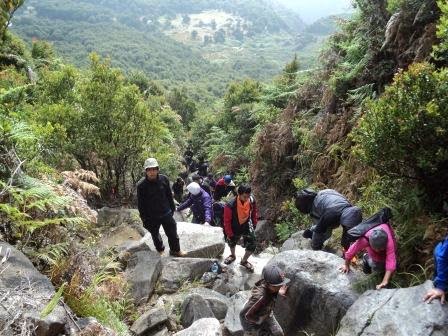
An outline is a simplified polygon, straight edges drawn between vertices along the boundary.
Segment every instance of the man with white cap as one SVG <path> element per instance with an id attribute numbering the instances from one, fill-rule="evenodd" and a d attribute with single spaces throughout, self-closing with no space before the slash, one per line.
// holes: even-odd
<path id="1" fill-rule="evenodd" d="M 160 226 L 162 226 L 168 239 L 170 250 L 170 255 L 181 257 L 186 255 L 180 249 L 179 238 L 177 234 L 177 225 L 173 217 L 175 206 L 173 196 L 170 188 L 170 184 L 168 179 L 165 175 L 159 174 L 159 164 L 155 158 L 149 158 L 144 162 L 145 177 L 140 180 L 137 185 L 137 190 L 138 208 L 143 225 L 151 234 L 156 249 L 162 256 L 165 249 L 164 244 L 159 232 Z"/>
<path id="2" fill-rule="evenodd" d="M 283 330 L 273 314 L 276 300 L 278 295 L 285 296 L 287 289 L 287 285 L 290 281 L 285 275 L 283 271 L 275 264 L 268 264 L 263 268 L 262 275 L 262 279 L 257 282 L 251 292 L 251 296 L 243 308 L 240 313 L 240 319 L 244 332 L 244 336 L 256 336 L 260 330 L 268 330 L 270 335 L 279 336 L 284 336 Z"/>
<path id="3" fill-rule="evenodd" d="M 191 208 L 193 215 L 192 223 L 210 225 L 212 217 L 212 203 L 211 196 L 196 182 L 192 182 L 186 187 L 190 194 L 188 198 L 185 202 L 178 206 L 177 211 L 181 211 L 189 207 Z"/>

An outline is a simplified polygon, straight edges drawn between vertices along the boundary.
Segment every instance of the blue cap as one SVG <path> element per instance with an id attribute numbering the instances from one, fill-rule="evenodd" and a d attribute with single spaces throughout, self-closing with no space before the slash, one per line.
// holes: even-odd
<path id="1" fill-rule="evenodd" d="M 225 183 L 229 184 L 232 180 L 232 179 L 231 175 L 225 175 L 224 178 Z"/>

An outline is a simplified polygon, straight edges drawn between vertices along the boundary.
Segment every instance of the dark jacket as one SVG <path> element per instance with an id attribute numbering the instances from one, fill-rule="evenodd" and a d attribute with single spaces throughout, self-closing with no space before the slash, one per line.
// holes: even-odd
<path id="1" fill-rule="evenodd" d="M 173 192 L 176 194 L 182 194 L 184 189 L 184 183 L 180 183 L 176 181 L 176 182 L 173 183 L 172 188 Z"/>
<path id="2" fill-rule="evenodd" d="M 352 206 L 352 205 L 344 196 L 332 189 L 325 189 L 317 193 L 317 194 L 313 202 L 310 214 L 316 227 L 315 231 L 322 233 L 326 231 L 329 227 L 333 229 L 339 226 L 339 224 L 348 224 L 347 227 L 352 227 L 362 221 L 362 215 L 360 209 Z"/>
<path id="3" fill-rule="evenodd" d="M 160 173 L 155 181 L 149 181 L 146 176 L 139 181 L 137 185 L 137 189 L 138 209 L 143 223 L 150 220 L 159 219 L 170 214 L 175 211 L 175 206 L 168 178 Z"/>
<path id="4" fill-rule="evenodd" d="M 246 223 L 240 224 L 238 219 L 237 204 L 237 197 L 236 197 L 226 204 L 224 208 L 224 231 L 226 236 L 230 238 L 236 235 L 247 234 L 251 232 L 250 221 L 252 224 L 254 230 L 258 222 L 257 213 L 257 208 L 255 200 L 252 195 L 250 196 L 251 212 L 250 216 Z"/>
<path id="5" fill-rule="evenodd" d="M 190 194 L 188 198 L 185 202 L 178 206 L 177 210 L 180 211 L 190 207 L 193 214 L 200 222 L 206 222 L 211 223 L 212 215 L 212 201 L 210 196 L 205 190 L 201 189 L 200 193 L 198 195 L 194 195 Z"/>
<path id="6" fill-rule="evenodd" d="M 435 263 L 435 267 L 434 286 L 439 289 L 444 290 L 442 291 L 448 292 L 448 235 L 444 240 L 437 245 L 434 251 Z"/>
<path id="7" fill-rule="evenodd" d="M 263 280 L 259 280 L 255 285 L 251 292 L 251 296 L 250 297 L 241 311 L 239 315 L 245 318 L 248 317 L 252 320 L 258 321 L 260 324 L 268 318 L 272 314 L 278 294 L 276 293 L 269 293 L 266 282 Z"/>
<path id="8" fill-rule="evenodd" d="M 224 181 L 224 178 L 222 178 L 218 180 L 215 187 L 214 196 L 214 200 L 217 201 L 222 200 L 220 199 L 226 196 L 231 192 L 233 192 L 234 194 L 235 188 L 234 186 L 226 185 Z"/>

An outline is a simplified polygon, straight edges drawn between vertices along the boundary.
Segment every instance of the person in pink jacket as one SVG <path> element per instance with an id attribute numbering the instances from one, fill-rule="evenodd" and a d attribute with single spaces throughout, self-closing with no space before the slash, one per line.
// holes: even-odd
<path id="1" fill-rule="evenodd" d="M 364 273 L 377 272 L 384 272 L 384 276 L 382 282 L 376 286 L 376 289 L 380 289 L 388 285 L 391 277 L 395 271 L 397 266 L 396 249 L 396 245 L 395 236 L 393 231 L 389 224 L 382 224 L 373 228 L 368 231 L 351 245 L 345 255 L 345 264 L 340 267 L 341 272 L 346 273 L 350 271 L 350 262 L 356 254 L 362 250 L 366 250 L 367 252 L 363 257 L 363 269 Z"/>

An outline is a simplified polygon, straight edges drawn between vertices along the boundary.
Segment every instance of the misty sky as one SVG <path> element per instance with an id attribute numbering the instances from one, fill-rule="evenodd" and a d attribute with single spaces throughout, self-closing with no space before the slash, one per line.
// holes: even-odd
<path id="1" fill-rule="evenodd" d="M 301 18 L 307 23 L 312 23 L 317 19 L 323 17 L 334 14 L 338 14 L 348 12 L 352 10 L 351 1 L 352 0 L 287 0 L 276 0 L 281 3 L 287 7 L 293 9 L 300 14 Z"/>

